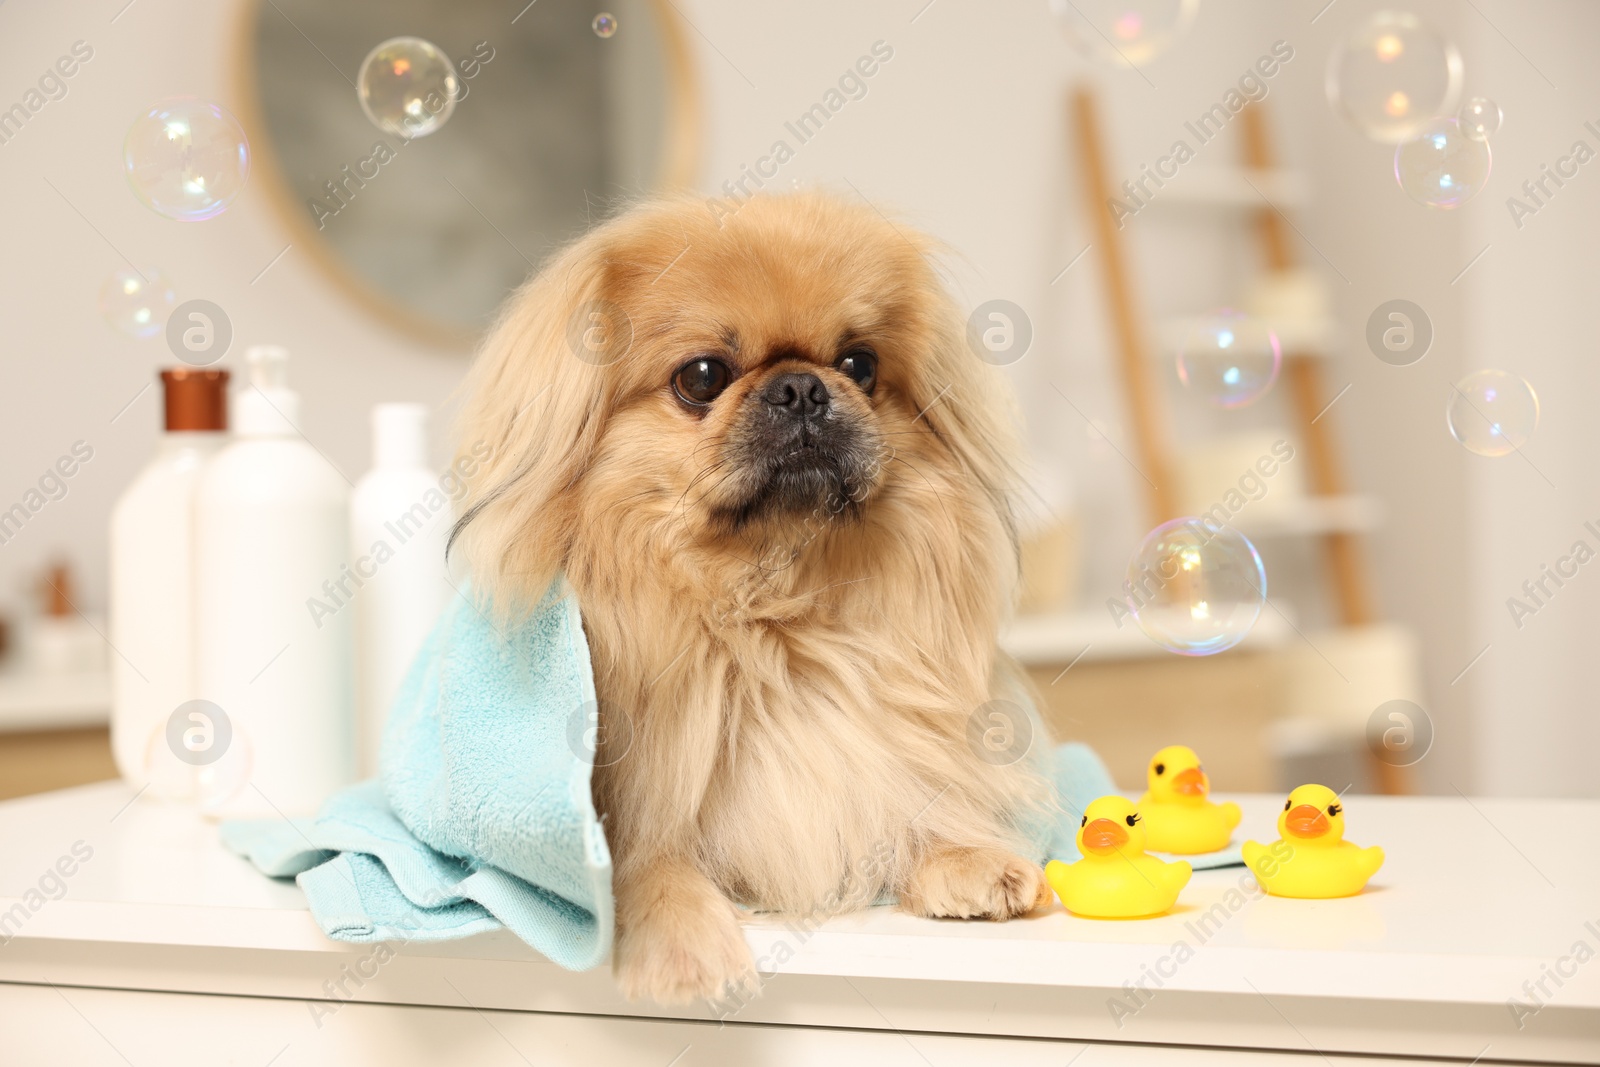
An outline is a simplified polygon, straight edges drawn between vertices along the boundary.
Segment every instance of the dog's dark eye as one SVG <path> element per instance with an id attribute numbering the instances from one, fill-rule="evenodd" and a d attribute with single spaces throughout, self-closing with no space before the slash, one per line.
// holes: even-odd
<path id="1" fill-rule="evenodd" d="M 1157 763 L 1154 767 L 1154 771 L 1157 776 L 1164 774 L 1165 767 L 1163 763 Z"/>
<path id="2" fill-rule="evenodd" d="M 707 405 L 725 390 L 732 379 L 731 371 L 725 363 L 712 359 L 699 359 L 686 364 L 677 370 L 672 380 L 674 391 L 685 402 L 699 406 Z"/>
<path id="3" fill-rule="evenodd" d="M 865 393 L 871 394 L 876 384 L 877 357 L 870 349 L 858 348 L 848 352 L 837 361 L 836 367 L 839 371 L 857 383 Z"/>
<path id="4" fill-rule="evenodd" d="M 1142 819 L 1138 813 L 1134 813 L 1127 816 L 1124 820 L 1129 827 L 1133 827 Z"/>

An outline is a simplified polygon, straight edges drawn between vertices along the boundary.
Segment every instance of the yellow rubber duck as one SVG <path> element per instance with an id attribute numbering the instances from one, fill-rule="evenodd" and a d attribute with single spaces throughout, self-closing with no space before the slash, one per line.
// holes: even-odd
<path id="1" fill-rule="evenodd" d="M 1346 897 L 1360 893 L 1385 860 L 1381 847 L 1363 848 L 1343 840 L 1344 826 L 1343 808 L 1336 793 L 1324 786 L 1312 784 L 1298 787 L 1289 796 L 1277 822 L 1280 840 L 1269 847 L 1248 840 L 1241 849 L 1246 863 L 1266 892 L 1276 896 L 1316 899 Z"/>
<path id="2" fill-rule="evenodd" d="M 1241 818 L 1240 806 L 1231 802 L 1219 804 L 1208 801 L 1210 782 L 1196 753 L 1186 746 L 1174 745 L 1162 749 L 1153 756 L 1147 770 L 1148 790 L 1139 803 L 1149 848 L 1162 852 L 1190 855 L 1218 851 L 1227 847 Z"/>
<path id="3" fill-rule="evenodd" d="M 1149 918 L 1169 911 L 1193 872 L 1188 862 L 1166 862 L 1145 854 L 1145 835 L 1136 806 L 1123 797 L 1114 795 L 1098 798 L 1087 807 L 1075 839 L 1083 858 L 1069 865 L 1053 859 L 1046 867 L 1046 878 L 1069 912 L 1094 918 Z"/>

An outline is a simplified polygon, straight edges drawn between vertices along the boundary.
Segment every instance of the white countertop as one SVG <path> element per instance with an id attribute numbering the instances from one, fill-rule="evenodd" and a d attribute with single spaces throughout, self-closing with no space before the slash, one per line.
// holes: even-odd
<path id="1" fill-rule="evenodd" d="M 1577 964 L 1572 955 L 1580 941 L 1600 957 L 1600 801 L 1347 797 L 1349 838 L 1385 847 L 1388 860 L 1366 893 L 1352 899 L 1312 902 L 1248 896 L 1249 874 L 1242 868 L 1197 872 L 1173 913 L 1151 921 L 1103 922 L 1070 916 L 1057 905 L 1046 914 L 1003 924 L 919 920 L 885 908 L 834 918 L 810 932 L 767 920 L 747 923 L 748 941 L 770 977 L 761 997 L 725 1017 L 736 1022 L 1174 1044 L 1557 1062 L 1600 1062 L 1600 958 Z M 184 808 L 139 797 L 117 782 L 0 803 L 0 915 L 27 913 L 0 952 L 0 981 L 326 1000 L 328 984 L 374 946 L 331 943 L 316 928 L 295 885 L 267 879 L 217 844 L 215 827 Z M 707 1004 L 676 1010 L 623 1002 L 604 971 L 565 973 L 504 932 L 461 941 L 404 945 L 371 978 L 345 990 L 358 1001 L 707 1020 L 720 1018 Z M 65 894 L 30 908 L 29 888 L 60 892 L 47 873 L 79 842 L 94 853 L 65 879 Z M 1245 794 L 1243 830 L 1266 838 L 1283 798 Z M 1549 996 L 1517 1026 L 1508 998 L 1536 1007 L 1523 983 L 1543 980 Z M 1124 989 L 1142 978 L 1156 992 L 1139 1005 Z"/>

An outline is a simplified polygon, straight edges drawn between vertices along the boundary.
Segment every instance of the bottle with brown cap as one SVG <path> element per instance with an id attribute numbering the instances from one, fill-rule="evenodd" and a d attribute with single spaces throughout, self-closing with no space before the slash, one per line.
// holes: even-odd
<path id="1" fill-rule="evenodd" d="M 67 562 L 58 559 L 47 566 L 38 583 L 39 613 L 30 629 L 28 649 L 32 670 L 38 674 L 79 676 L 105 671 L 105 643 L 97 629 L 81 611 L 73 569 Z"/>
<path id="2" fill-rule="evenodd" d="M 128 782 L 157 796 L 180 798 L 191 795 L 196 755 L 184 747 L 184 740 L 205 736 L 186 721 L 175 731 L 167 726 L 182 705 L 196 698 L 194 551 L 193 537 L 195 492 L 203 465 L 226 441 L 228 370 L 179 366 L 161 371 L 165 431 L 158 442 L 156 453 L 121 496 L 112 513 L 110 536 L 110 634 L 113 678 L 112 745 L 117 768 Z"/>

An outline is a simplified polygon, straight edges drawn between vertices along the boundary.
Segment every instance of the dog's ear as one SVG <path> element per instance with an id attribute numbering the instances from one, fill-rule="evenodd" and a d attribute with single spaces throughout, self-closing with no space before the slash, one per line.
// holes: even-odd
<path id="1" fill-rule="evenodd" d="M 1022 423 L 1014 394 L 998 370 L 979 359 L 970 346 L 964 316 L 935 269 L 945 249 L 928 238 L 914 236 L 923 261 L 919 287 L 909 295 L 917 305 L 916 320 L 927 324 L 928 334 L 918 339 L 926 355 L 908 384 L 910 402 L 942 446 L 950 452 L 987 499 L 1011 546 L 1014 558 L 1020 550 L 1013 503 L 1021 481 L 1014 460 L 1021 452 L 1015 429 Z"/>
<path id="2" fill-rule="evenodd" d="M 626 315 L 609 299 L 605 233 L 598 230 L 566 249 L 511 297 L 482 345 L 465 386 L 467 397 L 461 415 L 456 456 L 490 454 L 467 484 L 450 537 L 449 554 L 465 556 L 477 599 L 507 616 L 533 610 L 560 573 L 574 532 L 574 491 L 588 469 L 613 404 L 614 384 L 604 367 L 624 356 L 632 338 Z"/>

